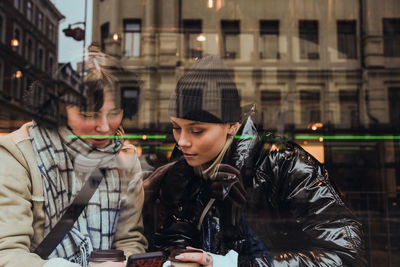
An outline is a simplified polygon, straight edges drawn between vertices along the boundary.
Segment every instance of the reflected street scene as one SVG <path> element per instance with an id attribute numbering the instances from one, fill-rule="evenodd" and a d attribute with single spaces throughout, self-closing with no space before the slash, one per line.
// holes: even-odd
<path id="1" fill-rule="evenodd" d="M 168 232 L 169 214 L 181 223 L 190 221 L 190 226 L 178 224 L 172 228 L 197 231 L 182 234 L 188 245 L 228 257 L 231 250 L 237 251 L 237 266 L 311 266 L 400 266 L 400 1 L 396 0 L 146 0 L 5 0 L 0 2 L 0 168 L 0 208 L 13 219 L 9 222 L 0 221 L 0 266 L 11 266 L 17 254 L 7 254 L 6 250 L 25 251 L 24 260 L 38 266 L 50 266 L 51 258 L 62 258 L 81 266 L 89 266 L 89 256 L 93 250 L 123 249 L 127 260 L 131 254 L 182 247 L 172 242 L 177 234 Z M 52 230 L 94 174 L 103 177 L 71 225 L 48 254 L 41 254 L 35 250 Z M 222 200 L 207 191 L 195 197 L 178 199 L 180 193 L 195 194 L 193 188 L 212 188 L 219 169 L 228 173 L 221 184 Z M 209 141 L 199 136 L 211 130 L 201 124 L 231 125 L 221 130 Z M 252 235 L 225 241 L 228 226 Z M 202 148 L 207 155 L 219 144 L 221 133 L 224 137 L 216 155 L 204 161 L 199 160 Z M 176 182 L 181 177 L 203 177 L 206 182 Z M 222 166 L 210 176 L 207 170 L 217 158 Z M 242 204 L 230 195 L 234 191 L 244 193 Z M 225 197 L 234 199 L 235 212 L 226 206 Z M 186 112 L 191 109 L 207 113 L 203 118 Z M 22 141 L 29 141 L 29 155 L 20 146 Z M 188 148 L 201 140 L 199 151 Z M 151 196 L 158 205 L 147 206 Z M 161 215 L 147 214 L 149 210 L 160 211 Z M 17 138 L 11 133 L 25 129 Z M 199 214 L 186 215 L 185 208 Z M 203 205 L 188 205 L 194 199 Z M 226 170 L 222 165 L 230 165 L 234 170 Z M 181 174 L 172 177 L 172 171 Z"/>

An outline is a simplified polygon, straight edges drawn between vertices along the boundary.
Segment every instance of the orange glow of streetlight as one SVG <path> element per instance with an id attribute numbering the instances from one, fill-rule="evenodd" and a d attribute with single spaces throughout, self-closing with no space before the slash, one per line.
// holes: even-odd
<path id="1" fill-rule="evenodd" d="M 214 0 L 208 0 L 208 8 L 213 8 L 214 4 Z"/>
<path id="2" fill-rule="evenodd" d="M 119 34 L 118 33 L 114 33 L 112 37 L 114 42 L 118 42 L 119 40 Z"/>
<path id="3" fill-rule="evenodd" d="M 21 71 L 19 70 L 18 69 L 15 73 L 15 78 L 19 79 L 23 77 L 23 75 Z"/>
<path id="4" fill-rule="evenodd" d="M 199 34 L 201 35 L 197 36 L 196 40 L 201 42 L 206 40 L 206 38 L 203 34 Z"/>
<path id="5" fill-rule="evenodd" d="M 323 127 L 324 126 L 323 123 L 319 122 L 315 122 L 317 123 L 310 123 L 308 126 L 309 130 L 310 128 L 314 131 L 315 131 Z"/>
<path id="6" fill-rule="evenodd" d="M 17 39 L 12 39 L 11 42 L 11 46 L 15 47 L 19 46 L 19 40 Z"/>

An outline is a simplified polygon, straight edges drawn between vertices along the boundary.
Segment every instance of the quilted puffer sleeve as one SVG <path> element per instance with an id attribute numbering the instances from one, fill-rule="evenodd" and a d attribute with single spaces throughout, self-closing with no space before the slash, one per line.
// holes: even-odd
<path id="1" fill-rule="evenodd" d="M 271 152 L 269 156 L 270 168 L 272 175 L 277 182 L 274 190 L 278 192 L 276 202 L 283 213 L 287 213 L 287 218 L 295 222 L 296 226 L 299 230 L 296 239 L 302 242 L 297 241 L 295 245 L 287 249 L 275 250 L 269 247 L 273 260 L 274 266 L 365 266 L 366 264 L 363 258 L 363 235 L 361 223 L 356 218 L 352 212 L 344 203 L 331 183 L 328 173 L 322 164 L 296 144 L 290 144 L 286 150 Z"/>

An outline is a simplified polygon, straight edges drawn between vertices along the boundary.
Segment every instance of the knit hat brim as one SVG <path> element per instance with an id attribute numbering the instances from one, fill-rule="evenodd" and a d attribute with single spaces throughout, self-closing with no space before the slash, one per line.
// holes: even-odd
<path id="1" fill-rule="evenodd" d="M 236 122 L 240 121 L 241 110 L 240 107 L 240 98 L 235 84 L 232 78 L 231 73 L 218 56 L 206 56 L 195 63 L 192 68 L 185 73 L 178 82 L 175 91 L 170 100 L 169 111 L 170 116 L 175 117 L 204 122 L 221 123 L 232 122 Z"/>

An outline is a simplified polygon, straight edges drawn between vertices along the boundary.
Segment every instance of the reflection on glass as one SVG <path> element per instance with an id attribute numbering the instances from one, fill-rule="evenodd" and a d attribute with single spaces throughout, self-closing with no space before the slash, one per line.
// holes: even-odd
<path id="1" fill-rule="evenodd" d="M 369 241 L 366 245 L 370 266 L 399 265 L 400 228 L 399 223 L 400 157 L 400 7 L 397 0 L 349 0 L 321 1 L 315 0 L 277 1 L 267 0 L 243 1 L 221 0 L 181 1 L 122 1 L 118 4 L 105 0 L 92 2 L 88 12 L 94 16 L 88 20 L 86 46 L 97 46 L 97 51 L 116 56 L 115 74 L 121 89 L 121 102 L 132 118 L 124 118 L 123 125 L 128 139 L 142 151 L 141 161 L 148 170 L 168 161 L 174 146 L 169 127 L 168 106 L 169 96 L 181 76 L 197 59 L 209 54 L 217 54 L 224 58 L 239 89 L 244 112 L 250 104 L 255 104 L 255 123 L 260 132 L 269 132 L 290 139 L 303 146 L 325 163 L 331 175 L 362 220 Z M 67 102 L 75 102 L 86 92 L 81 87 L 81 75 L 88 66 L 79 61 L 79 70 L 71 58 L 81 58 L 82 42 L 76 50 L 64 40 L 62 16 L 69 13 L 58 4 L 67 1 L 29 0 L 8 0 L 0 4 L 0 42 L 3 47 L 0 54 L 0 133 L 10 133 L 36 114 L 54 111 L 54 107 L 35 109 L 35 104 L 47 101 L 68 90 Z M 70 18 L 63 19 L 82 22 L 84 18 Z M 32 84 L 36 85 L 36 92 L 30 96 Z M 69 9 L 79 10 L 70 4 Z M 166 138 L 150 138 L 159 135 Z"/>

